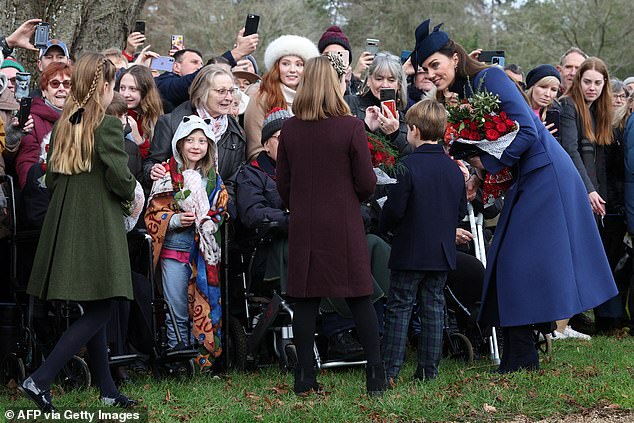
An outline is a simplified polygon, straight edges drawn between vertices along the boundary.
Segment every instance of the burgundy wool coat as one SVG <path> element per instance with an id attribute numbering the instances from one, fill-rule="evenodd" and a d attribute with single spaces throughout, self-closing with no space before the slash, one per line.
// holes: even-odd
<path id="1" fill-rule="evenodd" d="M 289 240 L 288 295 L 294 297 L 354 297 L 373 294 L 373 288 L 368 250 L 360 208 L 360 202 L 367 200 L 374 192 L 376 180 L 371 161 L 366 132 L 362 121 L 352 116 L 345 116 L 316 121 L 303 121 L 294 117 L 286 121 L 282 128 L 278 150 L 277 165 L 277 186 L 282 199 L 290 211 Z"/>

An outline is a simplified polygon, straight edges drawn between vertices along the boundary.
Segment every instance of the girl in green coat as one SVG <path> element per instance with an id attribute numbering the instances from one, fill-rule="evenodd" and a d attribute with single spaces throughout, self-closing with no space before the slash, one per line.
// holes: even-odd
<path id="1" fill-rule="evenodd" d="M 135 180 L 127 168 L 127 157 L 123 145 L 122 126 L 118 119 L 104 114 L 112 99 L 116 67 L 101 54 L 89 53 L 83 55 L 77 63 L 71 79 L 71 89 L 62 114 L 53 132 L 48 154 L 45 182 L 52 196 L 43 227 L 27 292 L 44 300 L 73 300 L 81 303 L 84 314 L 67 329 L 41 367 L 22 383 L 19 389 L 45 411 L 54 409 L 50 395 L 50 385 L 57 373 L 83 345 L 87 346 L 90 357 L 91 371 L 100 389 L 102 399 L 106 404 L 129 407 L 137 403 L 120 393 L 115 386 L 109 371 L 105 328 L 109 318 L 113 298 L 132 298 L 131 277 L 121 202 L 134 198 Z"/>

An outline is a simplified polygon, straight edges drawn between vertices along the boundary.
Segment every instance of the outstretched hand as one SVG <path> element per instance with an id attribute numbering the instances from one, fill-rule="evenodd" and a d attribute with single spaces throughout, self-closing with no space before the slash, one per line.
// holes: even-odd
<path id="1" fill-rule="evenodd" d="M 38 23 L 43 21 L 40 19 L 30 19 L 21 24 L 13 33 L 6 37 L 5 41 L 10 48 L 22 48 L 28 50 L 38 51 L 39 49 L 34 46 L 30 41 L 30 40 L 34 33 L 36 27 Z"/>

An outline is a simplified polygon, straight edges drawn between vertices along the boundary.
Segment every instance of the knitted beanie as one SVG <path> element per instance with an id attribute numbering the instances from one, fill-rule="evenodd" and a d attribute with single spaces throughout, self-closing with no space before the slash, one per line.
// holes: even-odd
<path id="1" fill-rule="evenodd" d="M 263 122 L 261 142 L 263 146 L 270 137 L 276 132 L 282 128 L 283 122 L 291 117 L 291 114 L 287 110 L 280 108 L 274 108 L 267 114 Z"/>
<path id="2" fill-rule="evenodd" d="M 321 37 L 318 43 L 318 50 L 322 54 L 326 47 L 332 44 L 337 44 L 345 48 L 349 53 L 352 59 L 352 53 L 351 48 L 348 37 L 344 34 L 340 27 L 333 25 L 326 30 Z"/>
<path id="3" fill-rule="evenodd" d="M 549 64 L 542 64 L 529 71 L 526 77 L 526 89 L 529 89 L 538 82 L 545 77 L 550 76 L 555 76 L 560 82 L 561 80 L 560 74 L 555 67 Z"/>
<path id="4" fill-rule="evenodd" d="M 0 68 L 2 69 L 9 68 L 13 68 L 17 70 L 19 72 L 25 72 L 25 70 L 23 66 L 12 57 L 9 57 L 5 59 Z"/>
<path id="5" fill-rule="evenodd" d="M 267 47 L 264 56 L 264 60 L 267 70 L 271 70 L 275 64 L 281 57 L 288 56 L 296 56 L 302 58 L 305 62 L 311 58 L 319 56 L 319 52 L 314 43 L 307 38 L 301 36 L 291 35 L 283 35 L 272 41 Z"/>

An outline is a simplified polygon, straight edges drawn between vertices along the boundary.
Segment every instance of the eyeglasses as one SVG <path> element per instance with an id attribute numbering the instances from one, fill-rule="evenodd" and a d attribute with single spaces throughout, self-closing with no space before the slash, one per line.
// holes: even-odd
<path id="1" fill-rule="evenodd" d="M 612 96 L 616 99 L 622 100 L 626 100 L 627 99 L 627 95 L 623 93 L 624 94 L 615 94 Z"/>
<path id="2" fill-rule="evenodd" d="M 219 96 L 224 98 L 225 97 L 230 93 L 232 96 L 236 95 L 239 90 L 239 88 L 234 87 L 230 89 L 226 89 L 224 88 L 218 89 L 212 88 L 212 90 L 216 92 Z"/>
<path id="3" fill-rule="evenodd" d="M 50 87 L 51 87 L 54 89 L 58 89 L 62 84 L 65 89 L 70 89 L 71 85 L 70 80 L 61 81 L 57 80 L 50 80 L 49 83 Z"/>

